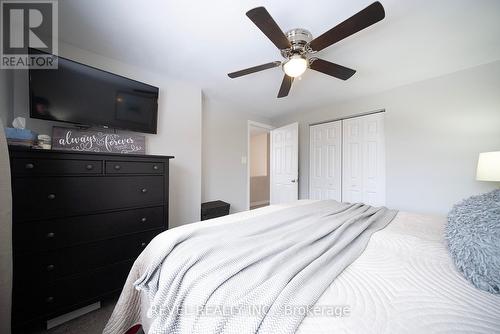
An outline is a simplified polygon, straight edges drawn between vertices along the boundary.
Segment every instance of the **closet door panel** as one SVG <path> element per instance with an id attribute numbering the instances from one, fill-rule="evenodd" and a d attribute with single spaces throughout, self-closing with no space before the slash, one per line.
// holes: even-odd
<path id="1" fill-rule="evenodd" d="M 343 190 L 343 201 L 352 203 L 357 202 L 363 202 L 363 171 L 362 167 L 363 147 L 363 121 L 358 118 L 343 120 L 343 182 L 342 186 Z"/>
<path id="2" fill-rule="evenodd" d="M 311 126 L 310 130 L 310 199 L 333 199 L 341 202 L 341 152 L 342 132 L 341 121 Z"/>
<path id="3" fill-rule="evenodd" d="M 364 121 L 364 150 L 363 157 L 364 161 L 363 166 L 363 202 L 371 205 L 378 206 L 385 205 L 385 150 L 384 113 L 380 113 L 363 117 Z"/>
<path id="4" fill-rule="evenodd" d="M 321 200 L 323 197 L 323 189 L 319 185 L 318 181 L 322 179 L 323 175 L 323 154 L 322 147 L 317 143 L 321 142 L 322 133 L 322 129 L 317 127 L 310 127 L 310 139 L 311 143 L 310 152 L 311 156 L 310 161 L 310 199 Z"/>
<path id="5" fill-rule="evenodd" d="M 385 205 L 385 146 L 384 123 L 384 113 L 380 113 L 344 120 L 343 123 L 343 202 L 358 202 L 376 206 L 380 206 Z"/>

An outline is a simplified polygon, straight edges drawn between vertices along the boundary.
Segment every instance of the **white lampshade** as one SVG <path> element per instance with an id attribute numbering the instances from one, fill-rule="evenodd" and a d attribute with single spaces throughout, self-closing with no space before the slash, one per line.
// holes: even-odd
<path id="1" fill-rule="evenodd" d="M 293 55 L 292 57 L 283 64 L 283 69 L 285 73 L 289 76 L 294 78 L 300 76 L 304 73 L 307 68 L 307 61 L 303 56 L 297 55 Z"/>
<path id="2" fill-rule="evenodd" d="M 491 152 L 481 153 L 479 159 L 477 170 L 477 180 L 482 181 L 495 181 L 500 182 L 500 150 L 495 152 Z"/>

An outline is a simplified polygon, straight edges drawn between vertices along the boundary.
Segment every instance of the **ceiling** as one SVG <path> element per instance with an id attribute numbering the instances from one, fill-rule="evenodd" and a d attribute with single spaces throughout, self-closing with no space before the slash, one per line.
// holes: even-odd
<path id="1" fill-rule="evenodd" d="M 381 0 L 387 14 L 384 20 L 318 53 L 319 57 L 357 70 L 356 74 L 345 82 L 314 71 L 307 71 L 300 80 L 295 80 L 288 98 L 276 99 L 283 75 L 280 67 L 235 79 L 229 79 L 225 73 L 264 63 L 282 59 L 277 49 L 245 15 L 247 10 L 264 5 L 284 31 L 299 27 L 309 29 L 316 37 L 370 4 L 373 0 L 272 0 L 149 0 L 145 1 L 117 0 L 64 0 L 59 3 L 60 40 L 92 52 L 197 85 L 201 88 L 206 96 L 221 99 L 269 117 L 273 117 L 288 112 L 313 108 L 382 91 L 500 59 L 500 0 Z"/>

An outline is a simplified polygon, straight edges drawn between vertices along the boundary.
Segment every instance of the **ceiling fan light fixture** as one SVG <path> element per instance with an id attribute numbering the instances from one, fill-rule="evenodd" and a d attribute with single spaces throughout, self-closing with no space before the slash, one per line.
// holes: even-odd
<path id="1" fill-rule="evenodd" d="M 316 38 L 307 30 L 302 28 L 295 28 L 284 33 L 264 6 L 260 6 L 250 10 L 245 14 L 257 27 L 278 49 L 285 60 L 272 62 L 255 66 L 227 74 L 231 78 L 235 78 L 281 66 L 284 73 L 283 80 L 277 98 L 287 97 L 293 82 L 296 78 L 300 79 L 302 74 L 308 69 L 323 73 L 341 80 L 347 80 L 355 74 L 355 70 L 315 57 L 315 53 L 324 49 L 384 19 L 385 15 L 384 7 L 379 1 L 375 2 L 353 15 Z"/>
<path id="2" fill-rule="evenodd" d="M 307 62 L 306 58 L 300 55 L 292 55 L 283 65 L 283 70 L 285 73 L 287 75 L 294 78 L 301 76 L 304 73 L 308 66 L 308 62 Z"/>

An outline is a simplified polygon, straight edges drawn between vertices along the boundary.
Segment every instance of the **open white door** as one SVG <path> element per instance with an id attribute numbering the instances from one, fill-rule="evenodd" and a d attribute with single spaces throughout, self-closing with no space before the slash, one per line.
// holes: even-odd
<path id="1" fill-rule="evenodd" d="M 298 199 L 298 123 L 294 123 L 283 127 L 275 129 L 271 131 L 270 149 L 270 204 L 276 204 L 292 202 Z"/>

